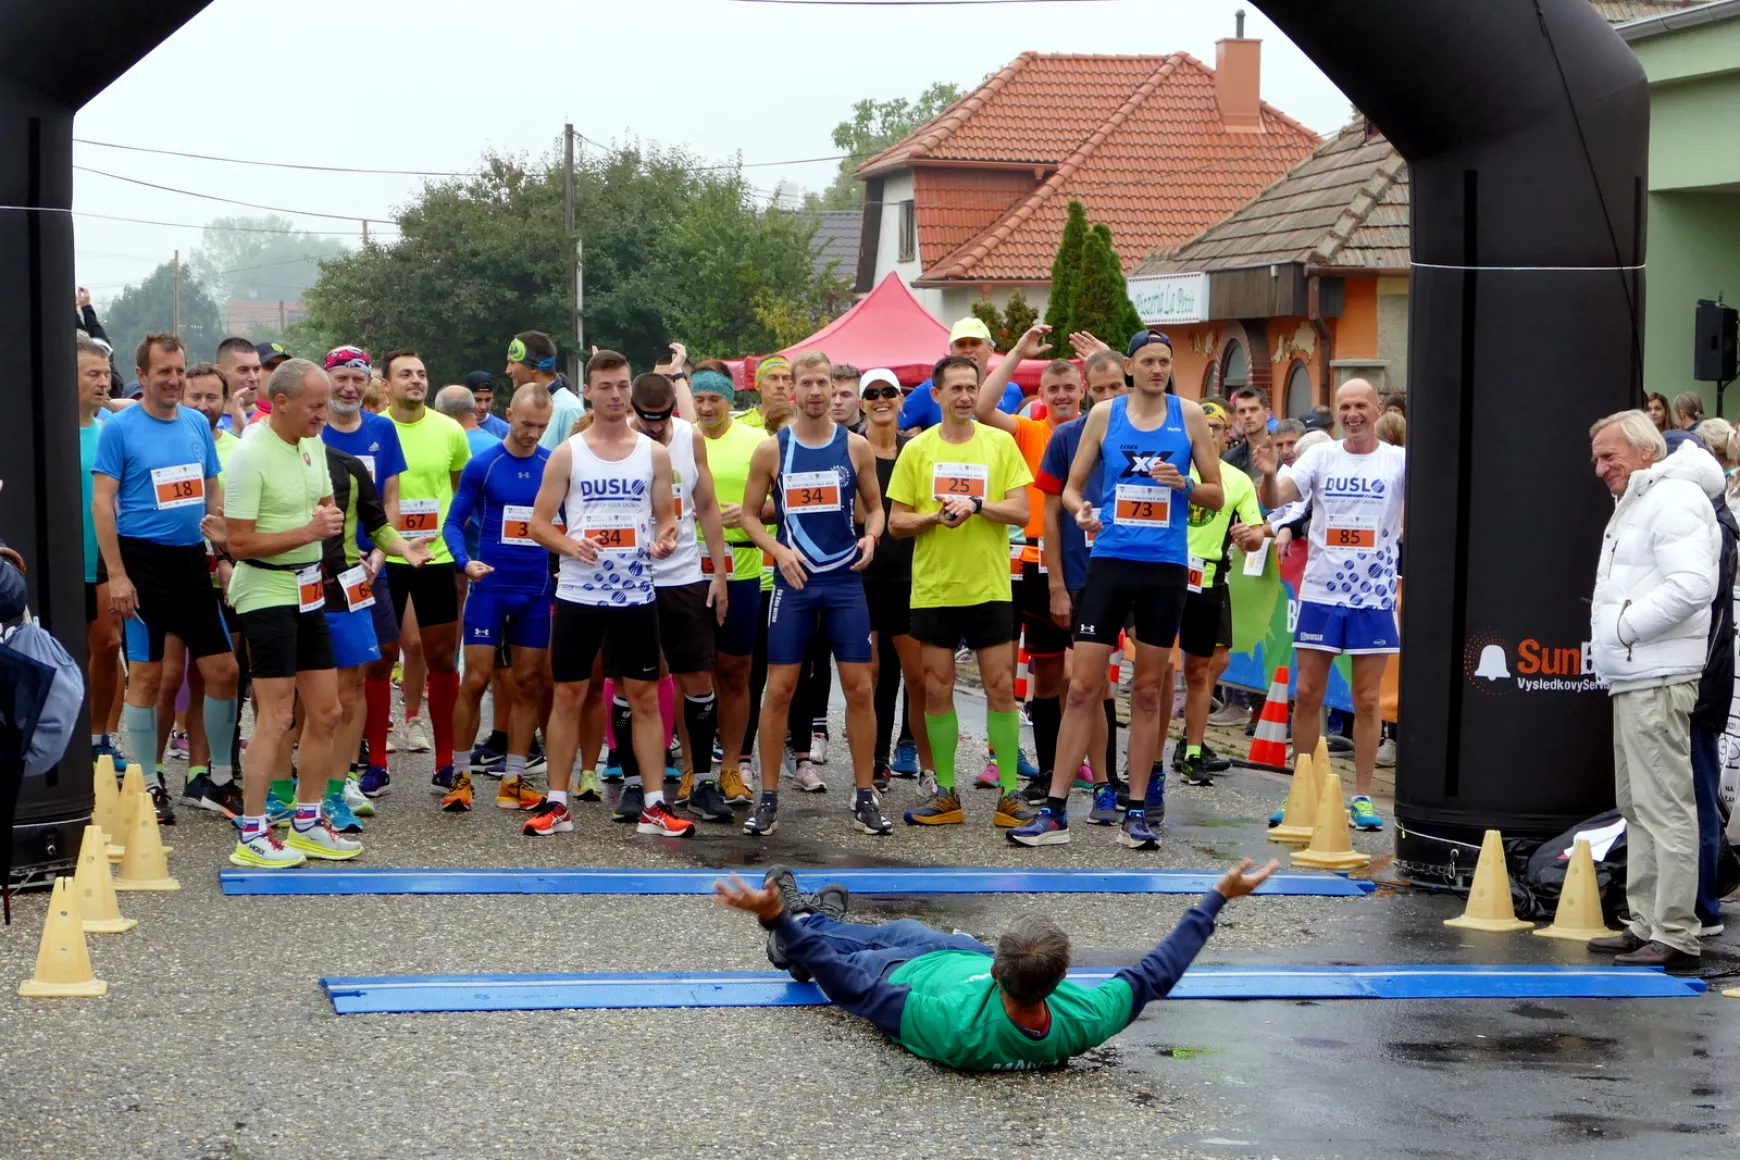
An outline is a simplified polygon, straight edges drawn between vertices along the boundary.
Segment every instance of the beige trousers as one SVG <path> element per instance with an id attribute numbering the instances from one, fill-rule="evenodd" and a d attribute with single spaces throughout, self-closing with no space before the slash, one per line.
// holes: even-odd
<path id="1" fill-rule="evenodd" d="M 1617 806 L 1627 820 L 1627 897 L 1630 930 L 1637 936 L 1696 956 L 1700 950 L 1695 904 L 1698 879 L 1698 827 L 1689 749 L 1689 716 L 1698 693 L 1696 677 L 1677 683 L 1616 694 L 1612 697 Z"/>

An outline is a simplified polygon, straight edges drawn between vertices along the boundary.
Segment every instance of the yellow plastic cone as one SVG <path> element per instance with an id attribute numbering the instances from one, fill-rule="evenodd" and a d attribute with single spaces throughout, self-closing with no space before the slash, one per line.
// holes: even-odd
<path id="1" fill-rule="evenodd" d="M 97 759 L 93 774 L 93 793 L 94 801 L 92 819 L 103 831 L 108 848 L 106 855 L 118 861 L 123 851 L 115 840 L 122 831 L 120 799 L 113 762 L 107 754 Z"/>
<path id="2" fill-rule="evenodd" d="M 1302 847 L 1309 843 L 1314 833 L 1317 802 L 1319 791 L 1313 758 L 1308 754 L 1299 754 L 1295 759 L 1295 767 L 1282 822 L 1268 830 L 1268 840 L 1281 844 Z"/>
<path id="3" fill-rule="evenodd" d="M 1723 996 L 1731 998 L 1740 999 L 1740 987 L 1729 988 L 1722 991 Z"/>
<path id="4" fill-rule="evenodd" d="M 1326 737 L 1320 732 L 1314 751 L 1312 755 L 1315 767 L 1320 775 L 1331 770 L 1329 749 L 1327 745 Z"/>
<path id="5" fill-rule="evenodd" d="M 1536 936 L 1584 941 L 1619 933 L 1605 925 L 1591 850 L 1588 839 L 1576 839 L 1552 924 L 1533 932 Z"/>
<path id="6" fill-rule="evenodd" d="M 1369 864 L 1370 856 L 1352 849 L 1349 839 L 1340 780 L 1325 764 L 1323 774 L 1318 779 L 1320 786 L 1313 834 L 1309 847 L 1292 855 L 1293 863 L 1320 869 L 1349 870 Z"/>
<path id="7" fill-rule="evenodd" d="M 107 993 L 107 983 L 94 977 L 72 878 L 60 877 L 55 880 L 41 941 L 34 976 L 18 984 L 18 994 L 27 997 L 72 997 L 101 996 Z"/>
<path id="8" fill-rule="evenodd" d="M 1485 833 L 1472 887 L 1464 915 L 1445 921 L 1444 925 L 1491 932 L 1502 932 L 1533 929 L 1534 923 L 1516 918 L 1500 830 L 1487 829 Z"/>
<path id="9" fill-rule="evenodd" d="M 142 795 L 144 799 L 143 807 L 146 813 L 155 816 L 155 808 L 146 789 L 142 766 L 136 763 L 129 763 L 120 790 L 120 800 L 117 810 L 119 821 L 119 830 L 108 835 L 112 838 L 109 859 L 117 863 L 123 861 L 125 847 L 134 829 L 133 811 L 137 798 Z M 165 855 L 173 851 L 173 847 L 162 844 L 159 836 L 159 845 Z"/>
<path id="10" fill-rule="evenodd" d="M 180 883 L 168 874 L 165 850 L 161 842 L 155 812 L 149 796 L 141 792 L 134 797 L 132 828 L 125 837 L 126 850 L 115 886 L 117 891 L 174 891 L 180 889 Z"/>
<path id="11" fill-rule="evenodd" d="M 124 918 L 120 914 L 111 871 L 106 855 L 106 843 L 100 827 L 93 823 L 85 829 L 73 885 L 80 907 L 83 929 L 88 933 L 122 933 L 138 925 L 136 919 Z"/>

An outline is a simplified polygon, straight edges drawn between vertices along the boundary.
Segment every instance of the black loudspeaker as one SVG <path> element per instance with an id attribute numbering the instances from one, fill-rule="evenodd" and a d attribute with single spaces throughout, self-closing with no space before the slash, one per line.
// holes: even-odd
<path id="1" fill-rule="evenodd" d="M 1694 379 L 1700 381 L 1731 382 L 1737 378 L 1737 335 L 1740 331 L 1740 312 L 1734 307 L 1718 301 L 1699 300 L 1696 307 L 1695 322 Z"/>

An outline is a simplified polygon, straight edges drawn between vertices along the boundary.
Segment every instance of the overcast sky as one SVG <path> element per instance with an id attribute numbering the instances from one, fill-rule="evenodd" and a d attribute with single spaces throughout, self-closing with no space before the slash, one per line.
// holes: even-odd
<path id="1" fill-rule="evenodd" d="M 1264 99 L 1322 134 L 1337 128 L 1351 113 L 1348 100 L 1254 8 L 1228 0 L 1125 0 L 947 7 L 821 8 L 719 0 L 300 0 L 294 6 L 257 0 L 215 0 L 206 10 L 85 108 L 75 123 L 79 139 L 247 159 L 372 168 L 452 171 L 472 169 L 485 148 L 537 157 L 558 143 L 565 120 L 595 142 L 641 141 L 683 146 L 723 161 L 741 153 L 751 185 L 770 192 L 784 179 L 818 191 L 829 182 L 836 163 L 760 165 L 837 154 L 828 135 L 859 98 L 912 97 L 939 79 L 969 89 L 1024 50 L 1162 54 L 1182 49 L 1213 65 L 1215 39 L 1233 34 L 1235 9 L 1246 7 L 1248 35 L 1264 39 L 1262 91 Z M 192 160 L 78 144 L 75 164 L 158 184 L 292 210 L 387 220 L 422 184 L 416 177 L 302 172 Z M 181 248 L 184 261 L 200 240 L 199 226 L 214 217 L 260 211 L 154 190 L 82 171 L 75 174 L 75 210 L 192 225 L 190 229 L 77 217 L 77 276 L 101 303 Z M 357 235 L 360 222 L 297 216 L 312 229 Z"/>

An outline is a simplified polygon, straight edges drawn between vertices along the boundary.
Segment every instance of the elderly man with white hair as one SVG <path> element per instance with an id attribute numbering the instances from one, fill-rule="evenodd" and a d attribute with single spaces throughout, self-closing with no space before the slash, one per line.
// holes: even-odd
<path id="1" fill-rule="evenodd" d="M 1590 941 L 1589 951 L 1616 954 L 1615 964 L 1686 969 L 1698 963 L 1700 925 L 1695 915 L 1698 874 L 1698 827 L 1690 752 L 1690 719 L 1706 657 L 1711 603 L 1717 586 L 1721 539 L 1710 501 L 1723 492 L 1723 476 L 1715 460 L 1698 446 L 1683 446 L 1670 455 L 1661 433 L 1640 409 L 1599 419 L 1590 429 L 1595 472 L 1617 501 L 1602 541 L 1592 601 L 1591 640 L 1595 671 L 1608 685 L 1612 699 L 1616 797 L 1628 827 L 1627 927 L 1619 934 Z"/>

